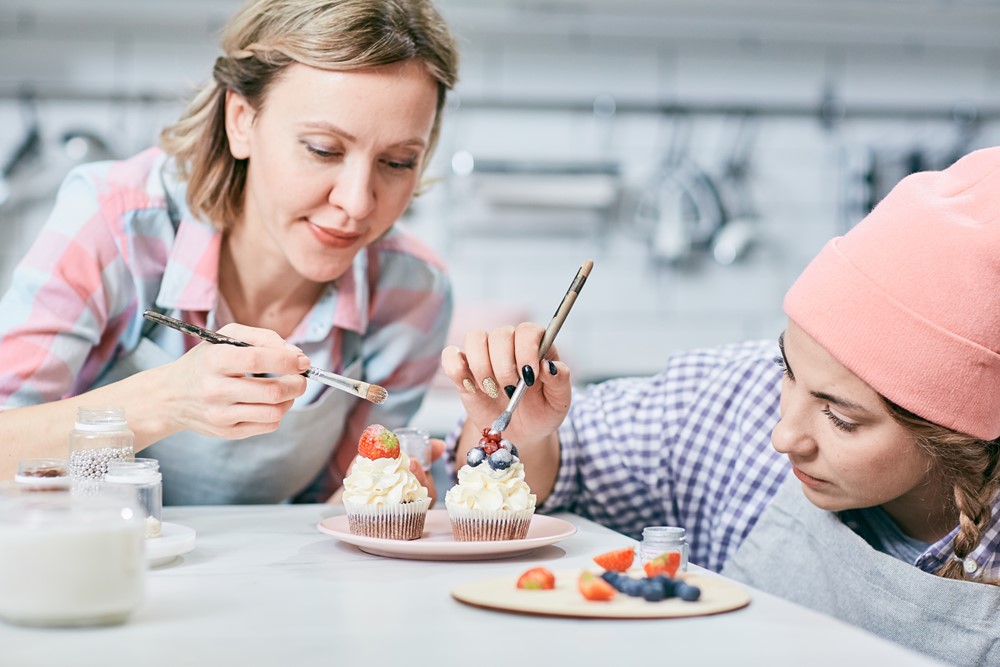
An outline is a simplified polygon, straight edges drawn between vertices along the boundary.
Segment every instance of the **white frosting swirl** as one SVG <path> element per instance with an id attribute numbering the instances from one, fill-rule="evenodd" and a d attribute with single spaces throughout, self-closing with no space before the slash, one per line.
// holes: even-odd
<path id="1" fill-rule="evenodd" d="M 399 458 L 380 458 L 372 460 L 361 456 L 356 458 L 350 475 L 345 478 L 343 500 L 352 503 L 372 505 L 394 505 L 422 500 L 428 496 L 428 491 L 416 478 L 410 470 L 410 459 L 406 454 L 401 452 Z"/>
<path id="2" fill-rule="evenodd" d="M 536 498 L 524 480 L 524 469 L 518 458 L 514 458 L 512 463 L 506 470 L 493 470 L 486 461 L 475 467 L 464 465 L 458 472 L 458 483 L 447 492 L 445 500 L 447 504 L 462 506 L 468 509 L 476 509 L 489 511 L 504 510 L 518 511 L 535 508 Z"/>

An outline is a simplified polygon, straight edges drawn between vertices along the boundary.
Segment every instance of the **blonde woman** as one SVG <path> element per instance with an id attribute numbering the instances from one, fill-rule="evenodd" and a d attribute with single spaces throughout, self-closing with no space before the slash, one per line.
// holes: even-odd
<path id="1" fill-rule="evenodd" d="M 651 377 L 614 380 L 571 396 L 569 368 L 553 353 L 551 363 L 539 364 L 536 354 L 543 330 L 533 323 L 469 335 L 464 352 L 448 347 L 442 363 L 456 386 L 487 375 L 507 384 L 522 376 L 536 386 L 526 393 L 506 435 L 518 446 L 527 479 L 545 511 L 570 509 L 637 538 L 648 525 L 685 526 L 694 563 L 830 614 L 952 664 L 1000 665 L 1000 289 L 1000 147 L 975 151 L 944 171 L 915 174 L 903 180 L 868 216 L 844 236 L 830 241 L 787 292 L 783 306 L 789 322 L 778 342 L 753 342 L 671 356 L 663 372 Z M 461 394 L 469 416 L 457 445 L 459 463 L 503 405 L 481 395 Z"/>
<path id="2" fill-rule="evenodd" d="M 161 145 L 122 162 L 87 164 L 67 177 L 48 223 L 17 271 L 0 307 L 0 439 L 4 443 L 0 477 L 9 477 L 19 458 L 65 455 L 78 406 L 122 406 L 142 454 L 160 460 L 166 502 L 178 505 L 324 499 L 337 489 L 356 451 L 357 438 L 369 422 L 399 427 L 415 413 L 435 369 L 451 314 L 450 286 L 440 261 L 418 241 L 393 227 L 413 196 L 438 137 L 444 100 L 457 78 L 457 47 L 440 15 L 428 0 L 259 0 L 244 7 L 227 25 L 212 76 L 176 124 L 163 130 Z M 389 398 L 378 407 L 299 376 L 311 364 L 388 388 Z M 169 328 L 148 326 L 141 314 L 150 308 L 250 343 L 247 348 L 201 343 Z"/>

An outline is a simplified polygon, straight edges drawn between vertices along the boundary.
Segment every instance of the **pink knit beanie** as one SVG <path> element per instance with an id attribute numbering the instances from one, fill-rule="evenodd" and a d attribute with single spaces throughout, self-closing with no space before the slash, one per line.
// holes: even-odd
<path id="1" fill-rule="evenodd" d="M 917 173 L 904 178 L 869 215 L 845 235 L 829 241 L 787 292 L 784 302 L 784 312 L 840 362 L 886 398 L 931 422 L 984 440 L 1000 438 L 1000 147 L 974 151 L 943 171 Z"/>

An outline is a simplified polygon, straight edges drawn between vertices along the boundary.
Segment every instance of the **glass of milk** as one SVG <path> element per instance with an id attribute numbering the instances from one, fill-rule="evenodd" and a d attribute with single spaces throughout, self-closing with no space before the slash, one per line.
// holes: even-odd
<path id="1" fill-rule="evenodd" d="M 124 622 L 141 601 L 145 574 L 143 515 L 134 499 L 119 495 L 85 494 L 69 489 L 40 491 L 8 483 L 0 483 L 0 619 L 14 624 L 33 626 L 77 626 L 110 625 Z"/>

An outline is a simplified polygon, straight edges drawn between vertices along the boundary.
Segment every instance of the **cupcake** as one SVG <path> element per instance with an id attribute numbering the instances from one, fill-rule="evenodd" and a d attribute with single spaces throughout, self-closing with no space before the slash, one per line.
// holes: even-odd
<path id="1" fill-rule="evenodd" d="M 415 540 L 422 535 L 427 511 L 431 501 L 427 490 L 410 471 L 410 458 L 400 450 L 398 437 L 382 425 L 374 424 L 365 429 L 359 441 L 358 454 L 351 472 L 344 480 L 343 500 L 351 533 L 369 537 L 398 540 Z"/>
<path id="2" fill-rule="evenodd" d="M 458 541 L 489 541 L 525 539 L 535 508 L 536 498 L 524 480 L 524 469 L 517 455 L 517 449 L 512 443 L 485 428 L 479 445 L 468 453 L 465 465 L 458 471 L 458 483 L 447 492 L 445 500 L 454 539 Z"/>

